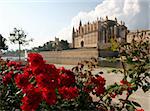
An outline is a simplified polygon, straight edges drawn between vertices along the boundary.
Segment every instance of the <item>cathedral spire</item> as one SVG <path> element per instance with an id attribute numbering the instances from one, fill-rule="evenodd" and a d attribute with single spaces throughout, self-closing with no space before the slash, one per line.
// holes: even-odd
<path id="1" fill-rule="evenodd" d="M 117 23 L 117 18 L 115 16 L 115 20 Z"/>
<path id="2" fill-rule="evenodd" d="M 82 23 L 80 19 L 79 27 L 80 26 L 82 26 Z"/>
<path id="3" fill-rule="evenodd" d="M 108 16 L 106 16 L 106 22 L 108 20 Z"/>
<path id="4" fill-rule="evenodd" d="M 74 27 L 73 26 L 72 33 L 76 32 L 75 31 Z"/>

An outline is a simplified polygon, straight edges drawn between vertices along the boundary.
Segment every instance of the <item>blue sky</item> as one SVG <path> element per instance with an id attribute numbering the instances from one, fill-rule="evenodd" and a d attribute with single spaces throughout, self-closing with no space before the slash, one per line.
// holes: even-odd
<path id="1" fill-rule="evenodd" d="M 149 15 L 148 17 L 150 11 L 145 12 L 145 10 L 149 10 L 149 6 L 145 5 L 145 4 L 150 3 L 148 1 L 145 3 L 141 2 L 143 0 L 123 0 L 125 1 L 119 0 L 0 0 L 0 32 L 4 37 L 8 38 L 9 34 L 13 29 L 14 27 L 21 28 L 27 32 L 29 38 L 33 38 L 35 40 L 30 44 L 31 45 L 24 48 L 30 48 L 36 46 L 41 45 L 46 42 L 54 39 L 55 35 L 61 39 L 66 39 L 70 41 L 71 43 L 71 38 L 70 33 L 73 25 L 77 27 L 79 20 L 85 21 L 93 21 L 99 17 L 103 17 L 107 15 L 111 17 L 109 18 L 113 18 L 116 16 L 121 20 L 127 20 L 127 24 L 131 29 L 135 29 L 134 25 L 135 26 L 141 28 L 145 28 L 149 27 L 146 23 L 149 20 L 143 18 L 143 11 L 144 11 L 147 18 L 149 18 Z M 15 49 L 18 47 L 15 45 L 11 45 L 8 41 L 9 47 L 10 45 L 9 49 Z M 145 22 L 144 22 L 137 26 L 137 22 L 141 21 L 142 20 L 147 21 Z M 133 22 L 132 21 L 134 17 L 139 18 L 140 15 L 140 20 L 138 19 Z M 141 3 L 143 3 L 144 5 L 141 6 Z M 148 8 L 142 8 L 146 6 Z M 130 6 L 129 4 L 134 4 Z M 128 24 L 130 23 L 135 23 L 133 24 Z M 124 8 L 121 7 L 124 6 Z M 129 2 L 132 1 L 131 3 Z M 130 12 L 127 11 L 132 11 Z"/>
<path id="2" fill-rule="evenodd" d="M 89 11 L 93 9 L 101 1 L 95 0 L 88 0 L 88 2 L 85 0 L 0 0 L 0 33 L 5 37 L 9 36 L 9 32 L 15 27 L 21 28 L 27 32 L 28 33 L 28 37 L 32 37 L 35 41 L 31 44 L 35 46 L 40 45 L 49 40 L 54 40 L 54 38 L 59 31 L 64 27 L 65 27 L 70 24 L 72 18 L 76 15 L 81 11 Z M 9 47 L 13 49 L 17 47 L 13 46 L 15 47 Z"/>

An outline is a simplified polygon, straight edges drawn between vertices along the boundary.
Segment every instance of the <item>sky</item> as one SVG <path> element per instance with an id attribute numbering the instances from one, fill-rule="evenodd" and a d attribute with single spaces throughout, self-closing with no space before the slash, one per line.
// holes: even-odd
<path id="1" fill-rule="evenodd" d="M 9 35 L 12 31 L 14 27 L 18 28 L 19 29 L 23 29 L 27 34 L 27 38 L 33 38 L 33 42 L 28 46 L 22 47 L 27 49 L 41 45 L 51 40 L 54 40 L 55 36 L 61 39 L 67 40 L 71 43 L 71 39 L 72 27 L 78 28 L 79 21 L 81 20 L 83 23 L 92 22 L 101 17 L 104 18 L 108 15 L 109 19 L 113 19 L 117 17 L 119 22 L 124 21 L 129 30 L 146 29 L 150 29 L 150 1 L 148 0 L 0 0 L 0 34 L 7 39 L 8 39 Z M 13 49 L 17 49 L 18 45 L 15 45 L 11 44 L 8 40 L 7 44 L 9 45 L 9 50 Z"/>

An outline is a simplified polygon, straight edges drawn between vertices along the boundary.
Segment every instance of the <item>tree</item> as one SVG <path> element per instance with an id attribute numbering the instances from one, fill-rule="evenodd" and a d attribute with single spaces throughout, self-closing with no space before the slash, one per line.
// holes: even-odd
<path id="1" fill-rule="evenodd" d="M 20 57 L 21 45 L 28 45 L 31 40 L 32 42 L 32 39 L 27 40 L 26 38 L 27 36 L 25 32 L 23 31 L 25 30 L 14 28 L 13 32 L 11 34 L 10 32 L 10 37 L 9 38 L 12 43 L 20 45 L 19 46 L 19 60 L 20 62 Z"/>
<path id="2" fill-rule="evenodd" d="M 47 50 L 50 51 L 54 50 L 54 46 L 53 48 L 52 43 L 48 42 L 47 45 Z"/>
<path id="3" fill-rule="evenodd" d="M 5 42 L 6 42 L 6 40 L 0 33 L 0 49 L 7 50 L 8 48 L 8 47 Z"/>
<path id="4" fill-rule="evenodd" d="M 64 50 L 71 48 L 69 46 L 69 44 L 67 40 L 62 40 L 60 41 L 60 45 L 63 51 Z"/>
<path id="5" fill-rule="evenodd" d="M 119 45 L 116 39 L 115 38 L 111 38 L 110 40 L 111 46 L 111 51 L 117 51 L 119 46 Z"/>
<path id="6" fill-rule="evenodd" d="M 60 41 L 53 41 L 47 42 L 42 46 L 37 47 L 33 48 L 33 50 L 36 49 L 38 51 L 55 51 L 66 50 L 70 48 L 69 45 L 68 41 L 66 40 L 62 40 Z"/>

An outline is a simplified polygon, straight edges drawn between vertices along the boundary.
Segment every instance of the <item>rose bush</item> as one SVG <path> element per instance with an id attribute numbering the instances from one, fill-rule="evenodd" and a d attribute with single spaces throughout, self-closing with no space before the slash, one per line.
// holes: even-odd
<path id="1" fill-rule="evenodd" d="M 92 71 L 94 68 L 88 68 L 84 65 L 80 63 L 75 67 L 70 70 L 63 68 L 56 68 L 55 65 L 46 63 L 41 55 L 36 53 L 28 53 L 28 62 L 26 66 L 22 66 L 22 64 L 18 62 L 10 61 L 4 62 L 6 61 L 1 62 L 0 71 L 0 110 L 13 110 L 20 109 L 24 111 L 47 110 L 67 110 L 80 111 L 84 110 L 115 111 L 129 110 L 130 111 L 143 111 L 140 104 L 134 101 L 130 100 L 130 96 L 140 88 L 145 92 L 149 90 L 149 61 L 149 42 L 141 41 L 139 42 L 134 42 L 130 44 L 123 44 L 120 49 L 120 56 L 123 68 L 122 70 L 116 70 L 112 72 L 122 72 L 124 76 L 120 82 L 121 83 L 115 83 L 111 85 L 106 85 L 106 81 L 103 76 L 103 72 L 94 75 Z M 97 101 L 92 97 L 97 96 Z M 116 99 L 120 102 L 116 102 L 115 98 Z"/>
<path id="2" fill-rule="evenodd" d="M 25 66 L 26 67 L 20 68 L 21 66 L 16 62 L 9 61 L 11 62 L 9 62 L 5 65 L 7 69 L 4 70 L 8 70 L 7 73 L 3 70 L 1 74 L 3 76 L 2 78 L 3 84 L 7 87 L 13 84 L 14 91 L 14 95 L 17 94 L 17 96 L 22 95 L 19 98 L 20 102 L 18 101 L 19 104 L 21 101 L 20 108 L 23 110 L 35 110 L 42 107 L 42 108 L 47 109 L 53 109 L 57 110 L 62 109 L 67 110 L 71 108 L 76 107 L 76 110 L 83 106 L 78 106 L 78 102 L 85 93 L 88 100 L 88 95 L 91 91 L 95 90 L 95 94 L 99 95 L 104 93 L 105 88 L 104 87 L 105 83 L 105 79 L 104 78 L 100 76 L 96 77 L 92 76 L 91 81 L 81 82 L 79 82 L 75 76 L 74 72 L 70 70 L 66 70 L 64 67 L 57 69 L 54 65 L 50 64 L 46 64 L 41 55 L 35 53 L 31 53 L 28 55 L 28 59 L 29 63 Z M 66 107 L 64 103 L 71 106 Z M 91 84 L 92 88 L 92 89 L 88 88 Z M 87 84 L 84 86 L 85 82 Z M 12 72 L 16 71 L 16 73 Z M 83 85 L 82 87 L 80 86 Z M 86 90 L 88 89 L 89 91 Z M 69 104 L 71 103 L 72 105 Z"/>

